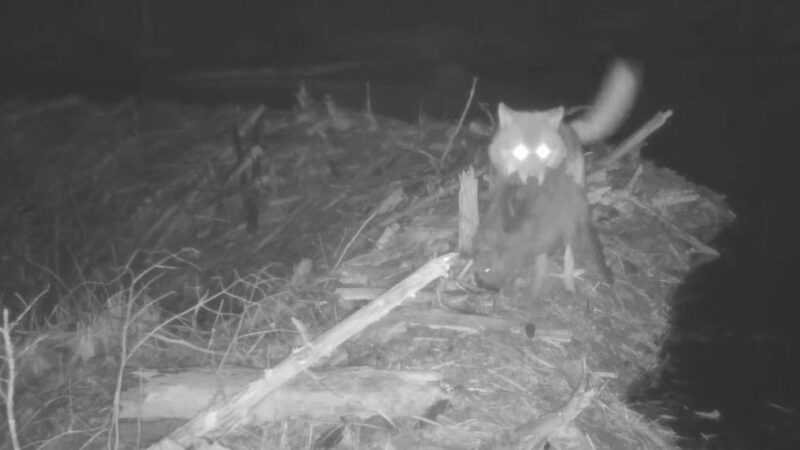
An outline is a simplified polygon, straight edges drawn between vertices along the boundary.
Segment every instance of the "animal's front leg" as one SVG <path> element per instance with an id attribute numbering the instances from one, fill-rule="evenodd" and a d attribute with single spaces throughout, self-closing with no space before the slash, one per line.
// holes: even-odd
<path id="1" fill-rule="evenodd" d="M 565 247 L 563 271 L 563 277 L 564 283 L 566 290 L 572 293 L 575 292 L 574 274 L 575 270 L 575 266 L 574 253 L 571 244 L 568 243 Z"/>
<path id="2" fill-rule="evenodd" d="M 533 284 L 532 289 L 534 298 L 537 298 L 544 283 L 544 280 L 548 273 L 548 267 L 549 265 L 547 253 L 541 253 L 536 256 L 534 265 Z"/>
<path id="3" fill-rule="evenodd" d="M 576 184 L 582 188 L 585 186 L 585 160 L 582 151 L 571 158 L 567 160 L 565 164 L 565 170 L 568 176 L 570 176 Z"/>

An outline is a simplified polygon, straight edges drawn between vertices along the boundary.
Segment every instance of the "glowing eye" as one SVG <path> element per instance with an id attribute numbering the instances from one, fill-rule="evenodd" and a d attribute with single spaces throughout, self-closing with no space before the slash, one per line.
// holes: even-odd
<path id="1" fill-rule="evenodd" d="M 526 159 L 530 153 L 530 152 L 526 146 L 522 144 L 518 144 L 512 151 L 512 154 L 517 160 L 522 161 Z"/>
<path id="2" fill-rule="evenodd" d="M 552 151 L 546 144 L 542 143 L 536 148 L 535 153 L 541 160 L 544 160 L 549 157 L 552 153 Z"/>

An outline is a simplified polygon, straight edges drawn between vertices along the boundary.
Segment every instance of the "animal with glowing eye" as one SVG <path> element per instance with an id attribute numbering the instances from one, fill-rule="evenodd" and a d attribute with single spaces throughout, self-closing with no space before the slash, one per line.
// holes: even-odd
<path id="1" fill-rule="evenodd" d="M 584 114 L 569 122 L 564 121 L 565 111 L 563 107 L 540 111 L 515 111 L 501 102 L 498 107 L 498 127 L 489 147 L 489 157 L 499 177 L 517 177 L 525 185 L 531 177 L 541 185 L 546 175 L 564 163 L 570 176 L 580 185 L 584 185 L 583 145 L 603 140 L 615 132 L 627 117 L 635 101 L 640 81 L 639 71 L 626 61 L 616 61 L 611 67 L 594 102 Z"/>

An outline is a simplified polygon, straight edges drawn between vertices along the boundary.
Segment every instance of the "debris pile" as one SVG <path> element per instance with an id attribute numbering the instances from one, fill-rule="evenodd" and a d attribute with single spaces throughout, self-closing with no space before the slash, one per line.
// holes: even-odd
<path id="1" fill-rule="evenodd" d="M 493 127 L 482 121 L 455 125 L 426 119 L 411 124 L 377 116 L 367 102 L 364 112 L 346 110 L 330 98 L 316 99 L 301 87 L 293 111 L 275 111 L 263 106 L 210 108 L 162 103 L 125 103 L 106 110 L 76 98 L 46 105 L 8 104 L 0 108 L 3 158 L 1 223 L 3 231 L 3 305 L 11 311 L 3 348 L 16 364 L 5 363 L 2 390 L 8 400 L 13 382 L 16 422 L 6 421 L 24 445 L 50 435 L 56 447 L 124 445 L 174 449 L 214 437 L 221 446 L 258 445 L 264 448 L 370 448 L 377 445 L 399 448 L 541 448 L 546 441 L 556 448 L 673 448 L 673 436 L 662 424 L 650 423 L 623 403 L 626 387 L 655 364 L 669 313 L 666 299 L 691 268 L 717 255 L 706 243 L 735 218 L 720 196 L 638 156 L 639 151 L 592 155 L 587 185 L 596 225 L 616 281 L 610 286 L 587 272 L 576 277 L 576 292 L 568 293 L 555 279 L 562 261 L 554 257 L 545 294 L 531 302 L 526 277 L 498 294 L 476 288 L 463 233 L 470 233 L 459 200 L 464 184 L 476 186 L 481 205 L 486 205 L 487 144 Z M 42 404 L 42 398 L 65 398 L 55 406 Z M 66 418 L 81 418 L 81 433 Z"/>

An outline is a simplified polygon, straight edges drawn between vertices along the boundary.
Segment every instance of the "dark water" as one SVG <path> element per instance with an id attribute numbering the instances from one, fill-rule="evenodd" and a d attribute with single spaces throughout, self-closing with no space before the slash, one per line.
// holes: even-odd
<path id="1" fill-rule="evenodd" d="M 681 392 L 691 397 L 690 408 L 721 411 L 723 440 L 712 448 L 800 448 L 800 329 L 795 318 L 797 296 L 795 286 L 798 244 L 795 175 L 796 127 L 794 117 L 800 94 L 793 81 L 800 75 L 800 66 L 791 64 L 745 64 L 712 66 L 689 75 L 685 92 L 697 100 L 684 102 L 677 114 L 689 111 L 689 120 L 675 123 L 670 148 L 678 144 L 682 151 L 677 158 L 664 154 L 664 160 L 684 173 L 727 194 L 740 217 L 740 221 L 717 241 L 724 254 L 721 260 L 695 271 L 677 294 L 678 305 L 675 316 L 676 338 L 664 351 L 675 360 L 676 374 L 666 380 L 660 393 Z M 680 342 L 680 333 L 708 330 L 708 342 Z"/>
<path id="2" fill-rule="evenodd" d="M 693 439 L 686 442 L 687 448 L 800 448 L 800 381 L 800 327 L 797 316 L 795 284 L 800 280 L 795 259 L 799 249 L 795 191 L 797 140 L 800 66 L 784 59 L 755 61 L 742 58 L 719 58 L 712 53 L 690 59 L 656 57 L 644 58 L 645 84 L 630 127 L 636 127 L 658 110 L 673 109 L 676 115 L 651 140 L 644 154 L 728 196 L 740 219 L 715 242 L 723 257 L 695 271 L 675 296 L 674 333 L 662 352 L 672 367 L 657 387 L 638 392 L 635 401 L 659 401 L 678 417 L 677 429 Z M 438 77 L 436 64 L 381 64 L 308 80 L 313 93 L 328 93 L 344 105 L 363 107 L 367 80 L 370 84 L 373 110 L 414 121 L 422 106 L 430 115 L 457 115 L 466 99 L 472 72 L 481 76 L 476 99 L 493 106 L 499 99 L 519 107 L 545 107 L 558 104 L 582 104 L 591 98 L 605 67 L 600 61 L 555 61 L 545 64 L 498 63 L 485 67 L 472 67 L 462 73 L 443 71 Z M 139 83 L 144 97 L 211 104 L 224 102 L 265 103 L 275 106 L 290 106 L 297 86 L 297 78 L 228 81 L 215 85 L 192 87 L 170 80 L 182 70 L 148 70 Z M 68 86 L 82 86 L 86 93 L 102 87 L 104 99 L 131 90 L 127 80 L 119 86 L 96 75 L 87 83 L 59 82 Z M 689 410 L 720 411 L 722 421 L 698 421 Z M 716 440 L 702 440 L 701 433 L 722 435 Z M 691 333 L 705 337 L 689 341 L 683 338 Z"/>

